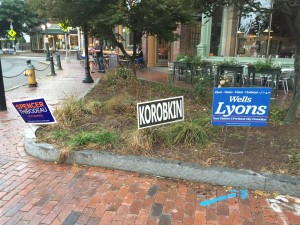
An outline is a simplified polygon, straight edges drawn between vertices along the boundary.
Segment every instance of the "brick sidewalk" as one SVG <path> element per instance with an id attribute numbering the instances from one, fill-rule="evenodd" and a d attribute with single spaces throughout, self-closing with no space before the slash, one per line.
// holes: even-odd
<path id="1" fill-rule="evenodd" d="M 24 86 L 6 93 L 8 112 L 0 112 L 0 157 L 0 224 L 100 224 L 107 225 L 111 224 L 134 225 L 143 224 L 148 225 L 157 224 L 161 225 L 178 224 L 195 225 L 210 224 L 248 224 L 300 224 L 300 217 L 286 207 L 282 207 L 283 212 L 276 213 L 263 195 L 255 195 L 250 191 L 245 201 L 239 197 L 217 202 L 205 207 L 200 206 L 199 203 L 207 199 L 215 198 L 226 194 L 225 188 L 211 185 L 153 177 L 149 177 L 136 173 L 132 173 L 101 168 L 59 164 L 46 162 L 34 158 L 24 153 L 24 130 L 28 127 L 12 108 L 11 102 L 31 98 L 44 97 L 52 107 L 71 95 L 79 95 L 91 89 L 94 84 L 83 84 L 84 68 L 74 58 L 70 64 L 62 63 L 63 71 L 57 71 L 57 76 L 47 77 L 38 81 L 39 87 L 30 89 Z M 145 79 L 166 76 L 166 74 L 138 71 Z M 94 79 L 99 79 L 101 75 L 96 73 Z"/>

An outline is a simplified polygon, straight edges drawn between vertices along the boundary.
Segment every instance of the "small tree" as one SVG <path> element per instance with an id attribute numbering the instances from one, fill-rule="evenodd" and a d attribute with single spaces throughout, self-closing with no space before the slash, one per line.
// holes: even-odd
<path id="1" fill-rule="evenodd" d="M 101 37 L 114 43 L 131 62 L 133 73 L 136 74 L 134 64 L 134 58 L 136 55 L 137 44 L 140 42 L 143 35 L 155 35 L 166 40 L 174 40 L 175 36 L 173 32 L 177 27 L 180 22 L 184 22 L 189 20 L 191 15 L 185 4 L 183 4 L 183 0 L 167 0 L 163 1 L 159 0 L 77 0 L 57 0 L 50 8 L 44 9 L 44 4 L 49 0 L 41 0 L 42 4 L 32 4 L 43 14 L 47 15 L 52 18 L 58 18 L 59 20 L 63 20 L 67 19 L 76 26 L 81 26 L 86 34 L 89 32 L 92 36 Z M 128 28 L 133 35 L 133 55 L 129 55 L 126 51 L 122 43 L 122 35 L 115 31 L 115 26 L 121 25 Z"/>
<path id="2" fill-rule="evenodd" d="M 27 33 L 28 34 L 31 28 L 35 26 L 38 22 L 38 17 L 36 13 L 30 8 L 28 6 L 23 0 L 2 0 L 0 5 L 0 38 L 9 38 L 8 33 L 7 33 L 10 29 L 12 24 L 14 30 L 16 31 L 16 36 L 17 38 L 21 38 L 23 37 L 23 33 Z M 1 40 L 0 42 L 0 49 L 1 47 Z"/>
<path id="3" fill-rule="evenodd" d="M 34 0 L 28 0 L 29 4 L 32 8 L 36 10 L 41 18 L 50 18 L 58 22 L 65 23 L 68 21 L 68 25 L 75 27 L 77 26 L 82 28 L 84 32 L 84 41 L 85 55 L 87 60 L 85 60 L 85 79 L 82 81 L 85 83 L 91 83 L 94 81 L 90 75 L 90 69 L 88 59 L 88 34 L 91 28 L 90 26 L 93 19 L 99 13 L 103 13 L 105 6 L 108 2 L 114 2 L 114 0 L 59 0 L 55 1 L 49 0 L 42 0 L 38 1 Z"/>
<path id="4" fill-rule="evenodd" d="M 167 0 L 163 1 L 157 0 L 121 0 L 116 4 L 112 4 L 104 13 L 98 14 L 92 22 L 93 23 L 92 30 L 92 34 L 100 35 L 106 39 L 113 41 L 113 42 L 131 62 L 133 74 L 136 74 L 134 64 L 134 59 L 136 55 L 137 45 L 141 40 L 143 36 L 154 35 L 167 41 L 173 41 L 177 37 L 174 32 L 180 22 L 185 22 L 191 20 L 191 13 L 187 8 L 183 1 L 179 0 Z M 125 49 L 122 42 L 123 38 L 121 34 L 114 31 L 115 25 L 121 25 L 129 29 L 133 37 L 133 54 L 129 55 Z"/>

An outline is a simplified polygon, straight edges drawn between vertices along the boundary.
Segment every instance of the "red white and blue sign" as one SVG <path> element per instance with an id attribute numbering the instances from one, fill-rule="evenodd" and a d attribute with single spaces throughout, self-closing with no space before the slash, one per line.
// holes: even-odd
<path id="1" fill-rule="evenodd" d="M 41 99 L 37 99 L 22 101 L 14 102 L 12 103 L 25 122 L 25 123 L 38 124 L 43 124 L 56 123 L 56 122 L 44 99 L 40 98 Z"/>
<path id="2" fill-rule="evenodd" d="M 212 125 L 217 126 L 258 126 L 262 127 L 267 125 L 268 119 L 270 101 L 272 90 L 272 88 L 265 87 L 263 88 L 227 88 L 214 88 L 213 102 L 212 113 Z"/>

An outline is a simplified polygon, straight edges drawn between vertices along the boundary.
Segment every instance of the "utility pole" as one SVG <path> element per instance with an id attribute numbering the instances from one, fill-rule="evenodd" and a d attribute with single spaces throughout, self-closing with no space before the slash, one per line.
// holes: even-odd
<path id="1" fill-rule="evenodd" d="M 7 108 L 5 94 L 4 86 L 3 77 L 2 69 L 1 60 L 1 56 L 0 58 L 0 111 L 7 111 Z"/>

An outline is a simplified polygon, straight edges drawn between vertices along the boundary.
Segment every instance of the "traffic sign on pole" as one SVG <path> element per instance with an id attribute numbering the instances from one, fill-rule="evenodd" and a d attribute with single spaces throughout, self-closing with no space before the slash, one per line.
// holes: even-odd
<path id="1" fill-rule="evenodd" d="M 13 38 L 16 34 L 16 32 L 12 29 L 8 31 L 8 34 Z"/>

